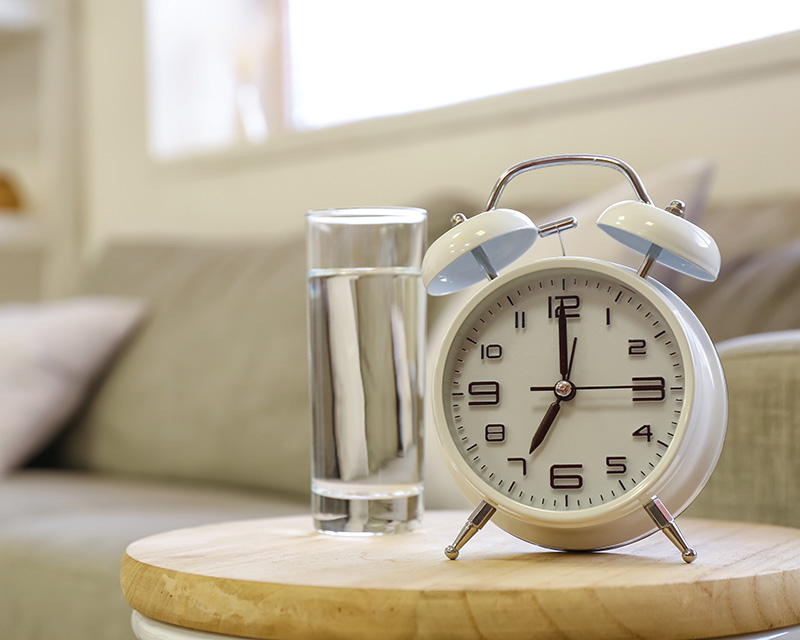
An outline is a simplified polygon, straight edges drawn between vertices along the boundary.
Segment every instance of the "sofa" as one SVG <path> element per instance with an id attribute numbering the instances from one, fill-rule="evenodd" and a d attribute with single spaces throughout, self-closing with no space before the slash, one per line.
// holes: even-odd
<path id="1" fill-rule="evenodd" d="M 71 316 L 70 338 L 81 344 L 53 344 L 79 360 L 91 351 L 91 366 L 71 370 L 67 361 L 49 365 L 48 375 L 70 370 L 79 390 L 60 394 L 60 412 L 46 414 L 49 426 L 0 478 L 0 639 L 131 640 L 130 613 L 119 588 L 119 562 L 126 546 L 135 539 L 161 531 L 219 521 L 309 513 L 309 417 L 306 362 L 304 237 L 298 234 L 279 238 L 235 240 L 198 240 L 158 237 L 125 238 L 113 241 L 89 259 L 69 299 L 17 305 L 15 317 L 56 317 Z M 800 525 L 797 479 L 800 467 L 800 293 L 796 272 L 800 265 L 800 228 L 787 232 L 786 220 L 800 219 L 800 203 L 777 202 L 697 211 L 692 215 L 719 240 L 725 264 L 718 283 L 703 285 L 662 273 L 697 312 L 718 344 L 731 391 L 729 436 L 715 476 L 689 511 L 690 515 Z M 468 504 L 448 478 L 428 424 L 425 508 L 466 508 Z M 429 337 L 433 349 L 459 301 L 431 300 Z M 471 206 L 445 199 L 429 204 L 432 237 L 445 227 L 450 213 Z M 598 203 L 620 200 L 616 191 L 584 205 L 578 216 L 596 216 Z M 753 229 L 757 240 L 746 245 L 730 220 Z M 517 207 L 543 219 L 564 214 L 522 204 Z M 694 165 L 692 190 L 709 176 Z M 577 239 L 593 251 L 595 239 Z M 554 251 L 555 244 L 544 244 L 540 251 Z M 703 200 L 699 190 L 688 199 Z"/>

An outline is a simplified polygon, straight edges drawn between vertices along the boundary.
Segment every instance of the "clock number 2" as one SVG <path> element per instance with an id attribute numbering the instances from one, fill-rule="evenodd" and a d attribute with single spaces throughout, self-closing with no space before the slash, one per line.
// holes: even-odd
<path id="1" fill-rule="evenodd" d="M 468 391 L 471 398 L 476 398 L 469 401 L 469 406 L 494 406 L 499 404 L 500 396 L 500 386 L 498 381 L 475 381 L 468 384 Z"/>

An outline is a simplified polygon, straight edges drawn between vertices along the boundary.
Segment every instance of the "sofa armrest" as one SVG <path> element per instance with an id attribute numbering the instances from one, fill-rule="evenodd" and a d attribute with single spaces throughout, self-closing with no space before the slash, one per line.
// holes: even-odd
<path id="1" fill-rule="evenodd" d="M 691 508 L 691 515 L 772 523 L 800 527 L 800 329 L 752 335 L 719 343 L 718 348 L 727 380 L 729 397 L 729 420 L 725 445 L 718 465 L 709 483 Z"/>

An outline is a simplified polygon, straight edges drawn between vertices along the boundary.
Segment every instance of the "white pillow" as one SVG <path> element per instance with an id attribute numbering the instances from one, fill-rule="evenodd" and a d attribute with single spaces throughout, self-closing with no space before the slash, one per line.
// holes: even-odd
<path id="1" fill-rule="evenodd" d="M 23 464 L 46 444 L 79 406 L 93 381 L 144 315 L 144 302 L 127 298 L 75 298 L 61 301 L 0 306 L 0 476 Z"/>

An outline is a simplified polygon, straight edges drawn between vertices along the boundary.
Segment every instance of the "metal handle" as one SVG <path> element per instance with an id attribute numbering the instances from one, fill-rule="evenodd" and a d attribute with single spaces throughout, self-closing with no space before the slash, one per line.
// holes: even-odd
<path id="1" fill-rule="evenodd" d="M 508 168 L 496 183 L 491 193 L 486 209 L 488 211 L 496 208 L 502 192 L 511 180 L 522 173 L 544 167 L 566 165 L 589 165 L 602 166 L 614 169 L 624 174 L 630 183 L 640 201 L 647 204 L 652 204 L 652 200 L 648 194 L 643 183 L 637 173 L 626 163 L 614 157 L 606 156 L 579 154 L 572 155 L 557 155 L 540 157 L 521 162 Z"/>

